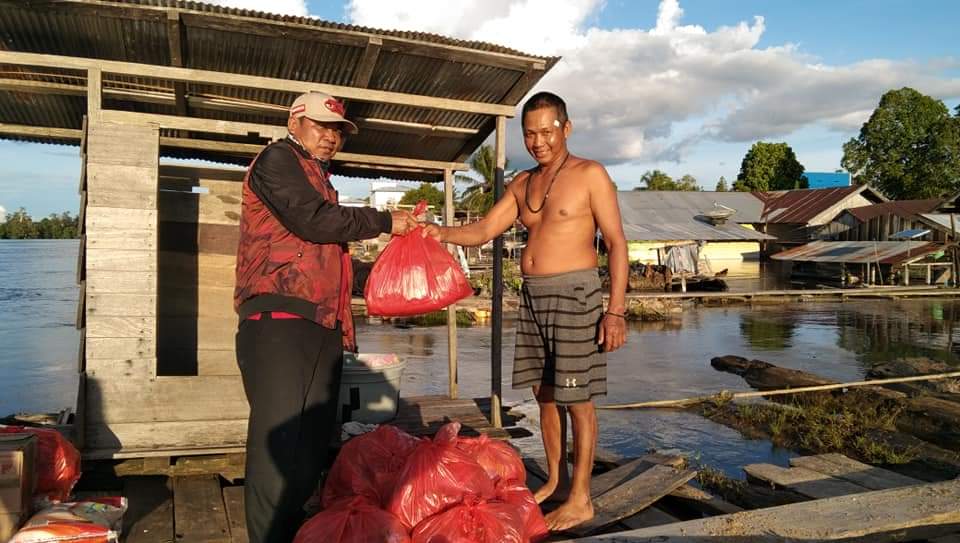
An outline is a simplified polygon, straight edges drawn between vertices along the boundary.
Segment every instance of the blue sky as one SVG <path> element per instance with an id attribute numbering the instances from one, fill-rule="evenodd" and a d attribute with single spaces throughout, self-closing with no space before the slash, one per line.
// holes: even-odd
<path id="1" fill-rule="evenodd" d="M 693 174 L 705 188 L 712 189 L 720 175 L 734 179 L 743 155 L 754 141 L 787 141 L 809 171 L 831 171 L 839 167 L 842 143 L 854 135 L 885 90 L 908 85 L 944 100 L 952 110 L 960 100 L 960 38 L 955 26 L 960 18 L 960 3 L 945 0 L 918 2 L 885 0 L 832 2 L 813 0 L 798 2 L 747 0 L 579 0 L 557 1 L 549 12 L 536 11 L 537 0 L 459 0 L 453 10 L 445 0 L 352 0 L 345 2 L 278 0 L 272 9 L 362 25 L 428 31 L 468 39 L 492 41 L 533 53 L 563 56 L 563 60 L 540 85 L 568 98 L 575 129 L 570 148 L 576 153 L 603 161 L 621 189 L 636 185 L 644 171 L 657 167 L 672 175 Z M 77 182 L 80 168 L 77 148 L 0 141 L 0 205 L 9 212 L 23 206 L 35 217 L 78 208 Z M 528 160 L 519 145 L 518 126 L 509 124 L 510 155 L 515 165 L 523 166 Z M 343 194 L 365 196 L 367 182 L 337 180 Z M 220 0 L 241 7 L 252 0 Z"/>

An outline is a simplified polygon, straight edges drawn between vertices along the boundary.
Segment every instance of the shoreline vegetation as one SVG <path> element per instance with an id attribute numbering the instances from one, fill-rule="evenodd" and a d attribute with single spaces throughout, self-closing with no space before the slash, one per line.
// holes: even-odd
<path id="1" fill-rule="evenodd" d="M 22 240 L 43 239 L 77 239 L 79 235 L 79 217 L 71 215 L 69 211 L 58 214 L 52 214 L 36 222 L 22 207 L 7 215 L 5 220 L 0 223 L 0 239 Z"/>

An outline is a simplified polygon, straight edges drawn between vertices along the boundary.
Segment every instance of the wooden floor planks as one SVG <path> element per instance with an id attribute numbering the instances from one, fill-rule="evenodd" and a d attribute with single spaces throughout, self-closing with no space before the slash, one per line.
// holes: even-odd
<path id="1" fill-rule="evenodd" d="M 128 510 L 124 516 L 123 537 L 127 543 L 167 543 L 175 541 L 173 511 L 173 491 L 167 476 L 133 476 L 124 478 L 123 495 L 128 499 Z"/>
<path id="2" fill-rule="evenodd" d="M 230 543 L 230 533 L 219 478 L 215 475 L 177 477 L 173 478 L 174 496 L 174 522 L 177 541 L 201 541 L 215 543 Z"/>
<path id="3" fill-rule="evenodd" d="M 948 481 L 811 501 L 636 530 L 588 537 L 575 540 L 583 543 L 644 542 L 672 543 L 715 540 L 719 541 L 770 542 L 787 540 L 808 541 L 832 541 L 884 543 L 938 537 L 950 534 L 960 528 L 960 480 Z"/>

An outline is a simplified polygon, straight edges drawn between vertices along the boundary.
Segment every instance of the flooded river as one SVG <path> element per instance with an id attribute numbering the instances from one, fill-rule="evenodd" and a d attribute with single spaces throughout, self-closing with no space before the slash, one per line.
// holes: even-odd
<path id="1" fill-rule="evenodd" d="M 708 364 L 712 356 L 733 354 L 817 373 L 838 380 L 859 380 L 872 364 L 898 357 L 926 357 L 958 364 L 960 349 L 953 343 L 960 335 L 955 319 L 960 318 L 960 301 L 925 299 L 896 301 L 863 301 L 688 309 L 675 321 L 631 324 L 627 346 L 609 357 L 609 403 L 680 398 L 748 388 L 739 377 L 714 371 Z M 76 355 L 79 337 L 74 327 L 77 293 L 75 282 L 76 241 L 0 241 L 0 414 L 48 411 L 74 405 L 76 390 Z M 750 462 L 784 461 L 789 452 L 773 449 L 768 442 L 744 440 L 737 432 L 685 412 L 662 411 L 606 411 L 600 413 L 601 445 L 630 456 L 652 450 L 684 453 L 740 477 L 739 467 Z M 447 392 L 447 333 L 445 327 L 400 328 L 390 325 L 359 323 L 357 332 L 364 352 L 396 352 L 408 359 L 402 387 L 404 396 Z M 490 327 L 477 326 L 458 330 L 460 397 L 485 397 L 490 391 Z M 510 373 L 513 350 L 513 322 L 506 321 L 504 333 L 503 397 L 509 405 L 531 400 L 531 392 L 510 390 Z"/>

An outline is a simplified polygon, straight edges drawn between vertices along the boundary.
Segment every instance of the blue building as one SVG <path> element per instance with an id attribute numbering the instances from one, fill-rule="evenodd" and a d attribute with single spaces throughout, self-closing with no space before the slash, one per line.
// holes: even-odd
<path id="1" fill-rule="evenodd" d="M 845 187 L 851 185 L 851 175 L 847 172 L 806 172 L 803 174 L 807 177 L 809 184 L 808 188 L 813 189 L 828 188 Z"/>

